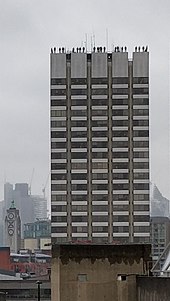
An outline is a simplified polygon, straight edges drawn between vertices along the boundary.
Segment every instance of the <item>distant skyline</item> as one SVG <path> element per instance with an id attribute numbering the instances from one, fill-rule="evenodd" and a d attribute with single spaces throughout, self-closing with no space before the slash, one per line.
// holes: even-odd
<path id="1" fill-rule="evenodd" d="M 127 46 L 129 52 L 133 51 L 135 46 L 149 46 L 150 58 L 150 112 L 151 122 L 150 126 L 151 136 L 151 181 L 155 183 L 165 197 L 170 198 L 169 181 L 169 91 L 170 29 L 170 4 L 168 0 L 161 2 L 157 0 L 146 0 L 112 1 L 92 0 L 80 1 L 76 0 L 61 2 L 53 0 L 48 1 L 42 0 L 12 0 L 0 0 L 0 67 L 0 137 L 1 141 L 0 154 L 0 199 L 3 200 L 3 189 L 4 181 L 12 183 L 21 182 L 30 183 L 33 167 L 35 171 L 32 184 L 32 194 L 41 194 L 49 173 L 49 58 L 50 48 L 54 46 L 70 48 L 82 46 L 86 39 L 87 34 L 89 51 L 94 35 L 96 46 L 107 46 L 107 30 L 109 50 L 112 50 L 112 45 Z M 48 186 L 45 193 L 48 197 Z"/>

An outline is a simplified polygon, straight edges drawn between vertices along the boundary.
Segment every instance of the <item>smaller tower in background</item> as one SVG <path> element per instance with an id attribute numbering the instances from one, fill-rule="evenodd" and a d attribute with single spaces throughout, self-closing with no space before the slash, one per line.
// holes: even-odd
<path id="1" fill-rule="evenodd" d="M 10 251 L 16 253 L 20 250 L 21 242 L 21 222 L 20 218 L 19 211 L 16 207 L 14 201 L 12 201 L 11 204 L 10 208 L 6 210 L 5 225 L 5 240 L 6 246 L 8 246 L 10 247 Z"/>

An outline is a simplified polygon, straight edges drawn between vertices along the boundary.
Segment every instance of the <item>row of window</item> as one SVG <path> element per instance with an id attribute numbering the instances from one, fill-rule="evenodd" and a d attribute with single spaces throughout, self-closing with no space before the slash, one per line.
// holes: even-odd
<path id="1" fill-rule="evenodd" d="M 70 127 L 87 127 L 88 125 L 88 119 L 86 120 L 76 120 L 78 121 L 71 120 L 70 123 Z M 109 123 L 108 120 L 91 120 L 90 125 L 91 127 L 95 127 L 108 126 Z M 112 120 L 112 126 L 115 127 L 120 127 L 124 126 L 128 127 L 129 125 L 129 121 L 127 120 Z M 58 121 L 54 120 L 56 121 L 51 121 L 51 127 L 53 128 L 62 127 L 66 127 L 67 125 L 67 120 L 60 120 Z M 132 125 L 135 126 L 149 126 L 149 120 L 132 120 Z"/>
<path id="2" fill-rule="evenodd" d="M 90 99 L 90 102 L 91 106 L 109 105 L 109 100 L 108 98 L 106 99 Z M 68 99 L 51 99 L 51 105 L 52 107 L 59 106 L 66 106 L 68 101 L 66 100 Z M 133 98 L 132 103 L 134 105 L 149 105 L 149 99 L 147 98 Z M 71 106 L 78 106 L 87 105 L 88 101 L 87 99 L 71 99 Z M 112 99 L 112 105 L 120 105 L 118 106 L 125 105 L 129 105 L 129 100 L 128 98 L 120 99 L 114 99 L 116 98 Z"/>
<path id="3" fill-rule="evenodd" d="M 112 143 L 112 147 L 115 148 L 127 148 L 129 147 L 129 143 L 127 139 L 126 141 L 113 141 Z M 133 146 L 135 149 L 138 148 L 148 148 L 149 146 L 149 141 L 133 141 Z M 70 147 L 73 148 L 87 148 L 87 141 L 83 142 L 79 141 L 75 141 L 77 142 L 71 142 Z M 52 142 L 51 144 L 51 148 L 54 149 L 56 148 L 67 149 L 67 142 Z M 106 137 L 107 139 L 107 136 Z"/>
<path id="4" fill-rule="evenodd" d="M 112 79 L 112 83 L 115 84 L 128 84 L 129 82 L 129 77 L 113 77 Z M 108 84 L 108 78 L 106 77 L 102 77 L 98 78 L 91 78 L 91 84 Z M 136 84 L 148 84 L 149 82 L 149 78 L 147 77 L 133 77 L 133 83 Z M 66 78 L 51 78 L 51 85 L 65 85 L 66 83 Z M 71 84 L 78 84 L 82 85 L 83 84 L 87 84 L 87 78 L 71 78 Z"/>
<path id="5" fill-rule="evenodd" d="M 149 116 L 149 109 L 133 109 L 133 116 Z M 112 116 L 128 116 L 129 111 L 127 110 L 129 109 L 122 109 L 116 110 L 118 109 L 113 109 L 112 112 Z M 67 110 L 51 110 L 51 117 L 66 117 Z M 92 109 L 91 111 L 91 115 L 94 116 L 108 116 L 109 112 L 108 110 L 98 110 Z M 87 109 L 83 109 L 81 110 L 71 110 L 71 116 L 87 116 Z"/>
<path id="6" fill-rule="evenodd" d="M 110 206 L 108 205 L 92 205 L 91 210 L 92 212 L 96 211 L 97 212 L 105 212 L 109 211 Z M 71 205 L 71 211 L 78 212 L 86 212 L 88 207 L 87 205 Z M 129 211 L 129 205 L 124 205 L 125 204 L 121 205 L 113 205 L 112 208 L 113 212 L 116 211 Z M 67 206 L 65 205 L 52 205 L 52 211 L 55 212 L 67 212 Z M 136 211 L 149 211 L 149 205 L 133 205 L 133 210 Z"/>
<path id="7" fill-rule="evenodd" d="M 129 203 L 129 198 L 130 198 L 129 194 L 116 194 L 112 196 L 112 200 L 115 201 L 128 201 Z M 149 201 L 149 193 L 147 194 L 137 194 L 133 195 L 133 200 L 136 201 L 140 201 L 141 203 L 144 201 L 150 202 Z M 97 194 L 99 195 L 91 195 L 91 200 L 94 201 L 108 201 L 108 197 L 109 198 L 107 194 L 105 195 Z M 52 203 L 54 201 L 67 201 L 67 195 L 61 195 L 57 193 L 56 195 L 52 194 L 51 199 Z M 86 201 L 87 197 L 86 195 L 71 195 L 71 200 L 74 201 Z"/>
<path id="8" fill-rule="evenodd" d="M 115 190 L 129 190 L 130 186 L 129 183 L 124 183 L 126 184 L 120 183 L 115 183 L 117 184 L 112 184 L 112 189 Z M 95 191 L 104 190 L 102 191 L 107 191 L 108 189 L 108 184 L 101 184 L 103 183 L 97 184 L 93 184 L 92 182 L 91 187 L 91 189 Z M 87 191 L 88 184 L 71 184 L 71 190 L 74 191 L 83 191 L 83 190 Z M 136 190 L 149 190 L 149 183 L 133 183 L 133 189 Z M 51 184 L 51 190 L 54 191 L 67 191 L 67 184 Z"/>
<path id="9" fill-rule="evenodd" d="M 108 177 L 108 173 L 92 173 L 91 175 L 91 179 L 94 180 L 107 180 L 109 176 Z M 115 180 L 122 180 L 129 179 L 129 174 L 128 172 L 126 173 L 113 173 L 112 175 L 112 179 Z M 86 173 L 82 173 L 76 174 L 78 173 L 72 173 L 71 176 L 71 180 L 87 180 L 88 178 L 88 174 Z M 144 172 L 146 173 L 133 173 L 133 177 L 136 181 L 136 179 L 141 179 L 141 180 L 145 179 L 145 180 L 149 179 L 149 171 L 148 173 Z M 58 173 L 56 174 L 51 174 L 51 180 L 67 180 L 67 173 L 63 174 Z"/>
<path id="10" fill-rule="evenodd" d="M 115 169 L 129 169 L 129 162 L 113 162 L 112 164 L 112 168 Z M 108 167 L 108 163 L 106 162 L 92 162 L 91 167 L 93 169 L 107 169 Z M 149 167 L 149 163 L 147 162 L 133 162 L 133 169 L 148 169 Z M 58 170 L 63 169 L 67 170 L 67 163 L 52 163 L 51 165 L 51 169 L 54 170 Z M 81 163 L 71 163 L 71 168 L 72 170 L 77 169 L 87 169 L 87 163 L 79 162 Z"/>

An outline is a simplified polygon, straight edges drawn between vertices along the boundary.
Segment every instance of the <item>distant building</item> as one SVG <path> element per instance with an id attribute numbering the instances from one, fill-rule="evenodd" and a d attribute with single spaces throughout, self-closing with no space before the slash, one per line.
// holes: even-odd
<path id="1" fill-rule="evenodd" d="M 24 224 L 28 223 L 32 223 L 36 221 L 37 218 L 44 219 L 48 218 L 47 217 L 47 200 L 42 196 L 38 196 L 30 195 L 29 192 L 29 187 L 27 183 L 16 183 L 14 187 L 13 186 L 13 185 L 9 183 L 5 183 L 4 186 L 4 210 L 6 210 L 10 207 L 11 201 L 15 200 L 16 207 L 20 210 L 21 224 L 21 235 L 23 238 Z"/>
<path id="2" fill-rule="evenodd" d="M 21 223 L 19 211 L 16 207 L 13 201 L 9 209 L 7 209 L 7 213 L 5 219 L 5 245 L 10 247 L 10 251 L 13 252 L 17 252 L 20 250 L 21 244 Z"/>
<path id="3" fill-rule="evenodd" d="M 28 188 L 28 184 L 26 183 L 16 183 L 14 188 L 13 190 L 13 185 L 12 185 L 9 183 L 5 183 L 4 186 L 4 196 L 5 208 L 9 208 L 9 203 L 14 200 L 16 207 L 20 210 L 21 226 L 21 236 L 23 233 L 23 225 L 26 223 L 30 222 L 34 222 L 34 212 L 33 203 L 31 198 L 29 194 Z"/>
<path id="4" fill-rule="evenodd" d="M 51 221 L 49 220 L 45 220 L 41 219 L 43 220 L 37 220 L 37 221 L 33 223 L 29 223 L 24 225 L 24 247 L 25 249 L 29 249 L 33 251 L 38 250 L 51 250 Z"/>
<path id="5" fill-rule="evenodd" d="M 112 243 L 137 243 L 150 242 L 150 227 L 149 166 L 149 54 L 145 46 L 141 52 L 140 47 L 134 51 L 132 59 L 128 57 L 127 47 L 117 47 L 111 52 L 106 51 L 105 47 L 94 47 L 93 51 L 87 54 L 86 49 L 78 48 L 66 53 L 64 48 L 51 50 L 51 207 L 52 229 L 52 241 L 59 243 L 78 241 L 91 241 L 95 243 L 107 242 Z"/>
<path id="6" fill-rule="evenodd" d="M 155 264 L 156 262 L 160 257 L 164 251 L 166 247 L 170 241 L 170 222 L 169 218 L 165 217 L 152 217 L 151 220 L 151 235 L 152 251 L 152 255 L 153 263 Z M 159 268 L 161 271 L 162 267 L 162 266 L 165 260 L 165 259 L 164 255 L 159 262 Z"/>
<path id="7" fill-rule="evenodd" d="M 151 207 L 150 205 L 151 213 L 150 211 L 151 217 L 169 217 L 169 205 L 170 201 L 162 195 L 160 191 L 157 186 L 152 184 L 151 197 Z"/>
<path id="8" fill-rule="evenodd" d="M 42 196 L 35 195 L 31 195 L 32 201 L 33 201 L 34 213 L 34 220 L 36 221 L 38 219 L 46 219 L 47 217 L 47 200 Z"/>

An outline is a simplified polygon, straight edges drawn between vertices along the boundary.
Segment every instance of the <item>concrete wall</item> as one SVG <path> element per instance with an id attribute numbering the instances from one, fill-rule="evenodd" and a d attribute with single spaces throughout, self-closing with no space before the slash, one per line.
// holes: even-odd
<path id="1" fill-rule="evenodd" d="M 66 78 L 66 54 L 64 53 L 61 53 L 57 54 L 51 54 L 51 78 Z"/>
<path id="2" fill-rule="evenodd" d="M 136 77 L 148 77 L 149 75 L 149 53 L 147 52 L 134 52 L 133 55 L 133 76 Z"/>
<path id="3" fill-rule="evenodd" d="M 71 78 L 86 78 L 87 76 L 87 54 L 83 53 L 71 53 Z"/>
<path id="4" fill-rule="evenodd" d="M 137 277 L 137 291 L 138 301 L 169 301 L 170 299 L 170 278 L 156 277 Z"/>
<path id="5" fill-rule="evenodd" d="M 128 53 L 120 52 L 115 52 L 117 53 L 112 53 L 112 77 L 128 77 Z"/>
<path id="6" fill-rule="evenodd" d="M 79 300 L 84 301 L 93 301 L 97 300 L 104 301 L 121 301 L 118 291 L 118 279 L 117 281 L 118 274 L 145 274 L 146 263 L 149 258 L 150 248 L 143 245 L 121 245 L 117 246 L 109 245 L 63 245 L 61 246 L 53 246 L 52 254 L 53 254 L 51 274 L 51 279 L 52 301 L 75 301 Z M 135 299 L 126 299 L 129 301 L 135 301 Z"/>
<path id="7" fill-rule="evenodd" d="M 103 77 L 107 77 L 107 53 L 92 53 L 92 77 L 97 78 Z"/>

